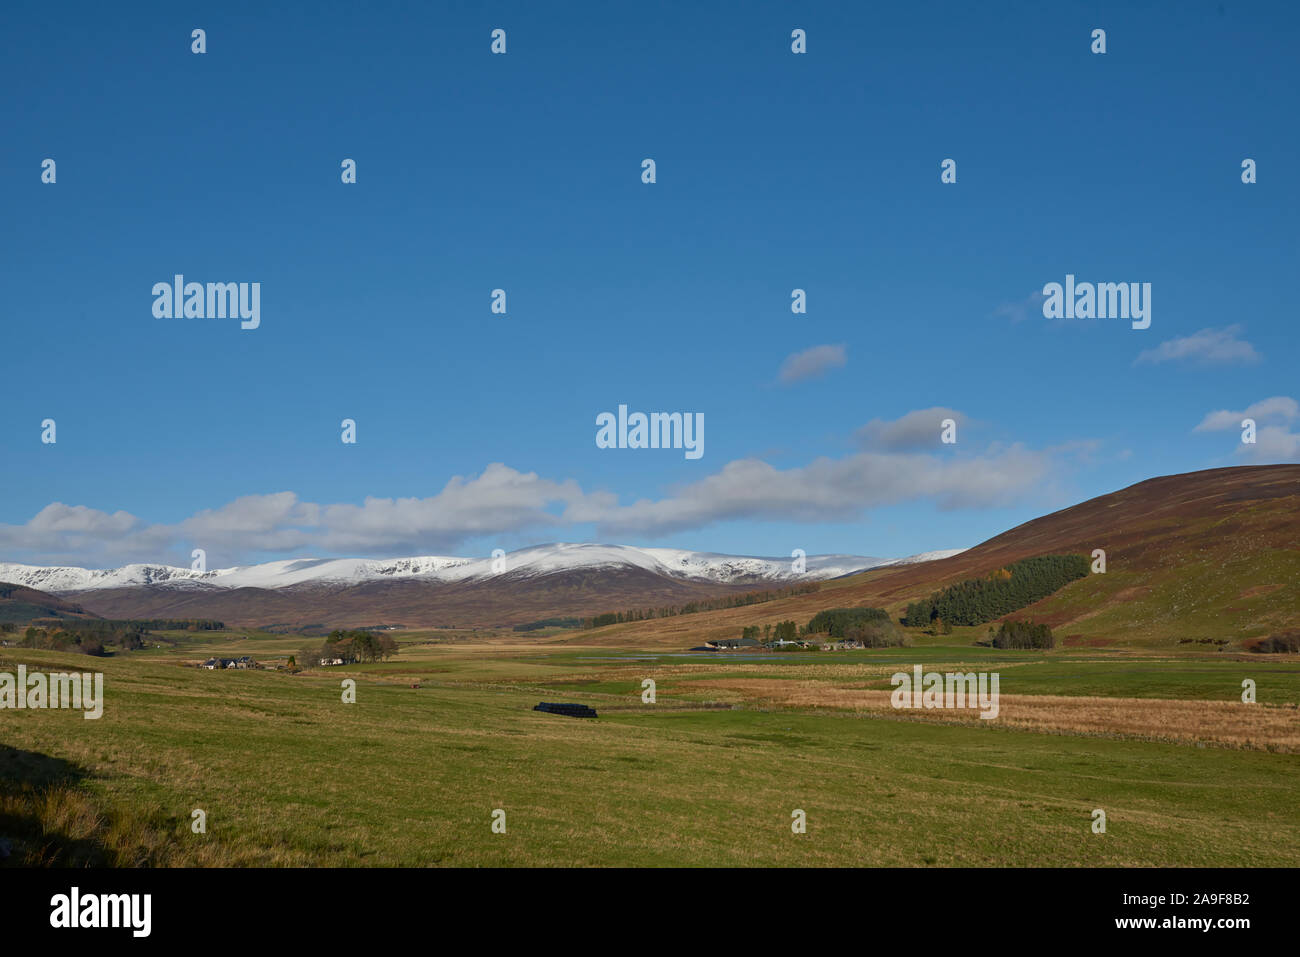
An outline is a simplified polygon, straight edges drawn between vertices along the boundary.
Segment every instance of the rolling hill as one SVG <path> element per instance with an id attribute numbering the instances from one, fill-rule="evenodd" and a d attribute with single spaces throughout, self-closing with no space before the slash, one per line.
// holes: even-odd
<path id="1" fill-rule="evenodd" d="M 98 617 L 87 612 L 77 603 L 26 586 L 0 581 L 0 623 L 25 624 L 35 619 L 88 619 Z"/>
<path id="2" fill-rule="evenodd" d="M 1225 468 L 1154 478 L 1025 523 L 954 556 L 921 564 L 878 568 L 825 584 L 818 593 L 793 597 L 755 607 L 709 612 L 683 618 L 616 626 L 583 635 L 619 643 L 686 646 L 707 638 L 738 636 L 741 626 L 790 619 L 805 624 L 817 611 L 830 607 L 882 606 L 897 614 L 908 604 L 954 582 L 987 575 L 1012 562 L 1037 555 L 1106 551 L 1106 573 L 1088 575 L 1014 615 L 1050 624 L 1065 645 L 1177 647 L 1180 640 L 1226 640 L 1239 651 L 1255 639 L 1300 626 L 1300 464 Z M 957 638 L 982 639 L 984 628 L 958 629 Z"/>

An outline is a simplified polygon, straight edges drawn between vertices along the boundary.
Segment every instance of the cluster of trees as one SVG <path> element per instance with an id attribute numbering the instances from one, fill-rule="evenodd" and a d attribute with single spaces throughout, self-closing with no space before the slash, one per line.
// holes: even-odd
<path id="1" fill-rule="evenodd" d="M 877 648 L 901 646 L 904 642 L 904 636 L 895 625 L 890 616 L 884 609 L 871 607 L 824 609 L 809 621 L 805 634 L 825 634 L 834 639 L 860 642 L 867 647 Z"/>
<path id="2" fill-rule="evenodd" d="M 796 623 L 792 619 L 776 623 L 771 636 L 772 640 L 785 641 L 793 641 L 798 637 L 799 629 Z"/>
<path id="3" fill-rule="evenodd" d="M 129 651 L 143 647 L 148 630 L 141 621 L 129 620 L 83 619 L 41 619 L 32 621 L 32 625 L 48 632 L 60 631 L 76 635 L 79 641 L 89 640 L 98 642 L 101 646 L 116 645 L 119 649 Z"/>
<path id="4" fill-rule="evenodd" d="M 87 634 L 81 634 L 62 628 L 38 628 L 30 625 L 25 631 L 20 643 L 21 647 L 33 649 L 77 652 L 97 656 L 103 656 L 107 653 L 102 638 Z"/>
<path id="5" fill-rule="evenodd" d="M 984 578 L 965 580 L 936 592 L 928 598 L 908 605 L 901 623 L 914 627 L 928 627 L 937 623 L 942 631 L 954 625 L 975 625 L 990 621 L 1025 607 L 1050 595 L 1069 582 L 1086 576 L 1089 571 L 1089 559 L 1080 555 L 1048 555 L 1023 560 L 996 571 Z"/>
<path id="6" fill-rule="evenodd" d="M 743 626 L 741 637 L 765 641 L 793 641 L 816 635 L 824 635 L 837 640 L 858 641 L 869 647 L 892 647 L 904 644 L 905 637 L 884 609 L 870 607 L 830 609 L 819 612 L 803 627 L 791 619 L 772 624 Z"/>
<path id="7" fill-rule="evenodd" d="M 1300 653 L 1300 630 L 1293 630 L 1273 635 L 1263 639 L 1251 647 L 1252 652 L 1263 653 Z"/>
<path id="8" fill-rule="evenodd" d="M 551 627 L 568 628 L 580 628 L 584 621 L 580 618 L 574 618 L 554 617 L 526 623 L 514 626 L 513 630 L 517 632 L 527 632 Z"/>
<path id="9" fill-rule="evenodd" d="M 890 618 L 848 627 L 844 636 L 845 640 L 860 642 L 866 648 L 900 647 L 906 643 L 906 638 Z"/>
<path id="10" fill-rule="evenodd" d="M 318 667 L 322 660 L 342 659 L 345 663 L 360 662 L 371 663 L 392 657 L 398 650 L 398 643 L 388 635 L 377 635 L 367 630 L 347 630 L 337 629 L 327 634 L 323 646 L 307 646 L 294 659 L 301 667 Z"/>
<path id="11" fill-rule="evenodd" d="M 1006 621 L 1001 624 L 996 633 L 990 628 L 989 630 L 993 647 L 1001 649 L 1049 649 L 1054 647 L 1055 640 L 1050 627 L 1045 624 L 1035 624 L 1031 621 Z"/>
<path id="12" fill-rule="evenodd" d="M 127 620 L 39 618 L 32 619 L 22 638 L 23 646 L 51 650 L 81 651 L 96 655 L 104 655 L 106 647 L 113 646 L 120 650 L 130 651 L 142 648 L 150 632 L 154 630 L 211 630 L 224 628 L 223 622 L 194 619 L 131 619 Z M 16 626 L 12 623 L 0 624 L 0 632 L 16 633 Z"/>
<path id="13" fill-rule="evenodd" d="M 779 622 L 774 626 L 769 623 L 762 626 L 756 625 L 742 627 L 742 638 L 750 638 L 766 642 L 783 640 L 788 641 L 796 639 L 803 631 L 793 620 Z"/>
<path id="14" fill-rule="evenodd" d="M 875 621 L 889 621 L 889 614 L 882 609 L 869 607 L 831 609 L 820 611 L 811 619 L 807 626 L 807 632 L 814 634 L 826 634 L 833 638 L 846 638 L 846 630 L 852 627 Z"/>
<path id="15" fill-rule="evenodd" d="M 785 588 L 754 591 L 711 598 L 694 600 L 681 605 L 649 609 L 634 609 L 597 615 L 582 621 L 582 628 L 596 628 L 614 624 L 691 614 L 706 611 L 747 606 L 819 591 L 820 584 L 811 582 Z"/>

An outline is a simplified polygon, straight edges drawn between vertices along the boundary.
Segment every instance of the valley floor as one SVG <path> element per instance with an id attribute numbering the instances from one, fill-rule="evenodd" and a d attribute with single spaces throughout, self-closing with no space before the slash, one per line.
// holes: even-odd
<path id="1" fill-rule="evenodd" d="M 103 670 L 106 712 L 97 722 L 71 711 L 0 711 L 0 839 L 11 843 L 7 864 L 191 865 L 690 866 L 1296 866 L 1300 860 L 1300 661 L 1289 658 L 1180 657 L 1091 651 L 1041 653 L 936 647 L 803 655 L 698 657 L 486 641 L 408 646 L 391 662 L 294 675 L 273 671 L 205 672 L 183 663 L 224 647 L 216 636 L 205 644 L 107 659 L 0 648 L 0 669 Z M 972 713 L 895 711 L 889 704 L 889 675 L 913 666 L 1001 674 L 1000 718 L 983 722 Z M 585 703 L 601 712 L 595 721 L 532 712 L 544 699 Z M 1241 703 L 1242 680 L 1257 684 L 1258 704 Z M 356 680 L 356 704 L 341 702 L 343 679 Z M 642 703 L 643 679 L 656 681 L 656 704 Z M 192 833 L 192 813 L 206 813 L 206 834 Z M 1106 833 L 1093 833 L 1095 811 L 1105 811 Z M 806 815 L 806 833 L 791 832 L 797 811 Z M 504 811 L 505 834 L 491 828 L 497 810 Z"/>

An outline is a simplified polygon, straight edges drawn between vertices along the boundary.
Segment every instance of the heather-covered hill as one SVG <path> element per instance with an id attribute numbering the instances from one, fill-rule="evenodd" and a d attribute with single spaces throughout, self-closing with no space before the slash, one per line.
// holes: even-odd
<path id="1" fill-rule="evenodd" d="M 819 592 L 757 606 L 606 629 L 601 638 L 628 644 L 693 645 L 706 638 L 738 636 L 742 626 L 791 619 L 803 624 L 823 608 L 878 605 L 900 616 L 907 604 L 957 581 L 986 576 L 1020 559 L 1049 554 L 1106 552 L 1106 573 L 1088 575 L 1010 617 L 1030 617 L 1053 626 L 1061 644 L 1118 645 L 1213 648 L 1200 639 L 1226 640 L 1231 651 L 1248 649 L 1253 640 L 1300 626 L 1300 464 L 1225 468 L 1155 478 L 1030 521 L 952 557 L 922 564 L 876 569 L 823 585 Z M 957 630 L 956 640 L 983 638 L 983 627 Z"/>
<path id="2" fill-rule="evenodd" d="M 0 582 L 0 623 L 24 624 L 33 620 L 54 618 L 67 619 L 88 619 L 97 617 L 84 610 L 80 604 L 25 586 Z"/>

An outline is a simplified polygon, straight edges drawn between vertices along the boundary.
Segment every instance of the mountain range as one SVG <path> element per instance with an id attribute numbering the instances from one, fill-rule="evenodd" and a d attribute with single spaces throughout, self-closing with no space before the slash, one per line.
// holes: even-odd
<path id="1" fill-rule="evenodd" d="M 306 630 L 310 627 L 496 627 L 630 610 L 678 606 L 750 591 L 787 589 L 801 583 L 820 582 L 818 591 L 793 593 L 755 606 L 713 602 L 699 614 L 625 623 L 582 633 L 582 641 L 685 648 L 711 637 L 735 637 L 743 626 L 791 619 L 802 623 L 827 607 L 881 606 L 897 617 L 908 604 L 952 583 L 988 576 L 1025 557 L 1069 553 L 1105 559 L 1104 572 L 1096 571 L 1017 613 L 1058 630 L 1064 644 L 1250 649 L 1254 641 L 1300 629 L 1300 464 L 1222 468 L 1150 479 L 1024 523 L 973 547 L 891 560 L 849 555 L 808 556 L 802 573 L 787 558 L 758 558 L 669 549 L 589 544 L 544 544 L 492 558 L 296 559 L 201 572 L 162 565 L 130 565 L 108 570 L 0 564 L 0 582 L 40 592 L 17 592 L 8 599 L 13 617 L 44 607 L 50 617 L 89 614 L 110 618 L 215 618 L 232 626 Z"/>
<path id="2" fill-rule="evenodd" d="M 0 563 L 0 581 L 74 599 L 88 610 L 107 618 L 216 618 L 235 625 L 271 624 L 280 626 L 390 624 L 464 626 L 513 624 L 553 615 L 580 616 L 637 607 L 669 605 L 731 593 L 836 578 L 877 567 L 929 561 L 959 553 L 952 549 L 894 560 L 850 555 L 808 555 L 798 570 L 794 560 L 615 545 L 561 543 L 535 546 L 489 558 L 426 556 L 386 559 L 338 558 L 301 558 L 202 571 L 166 565 L 134 564 L 108 569 Z"/>

